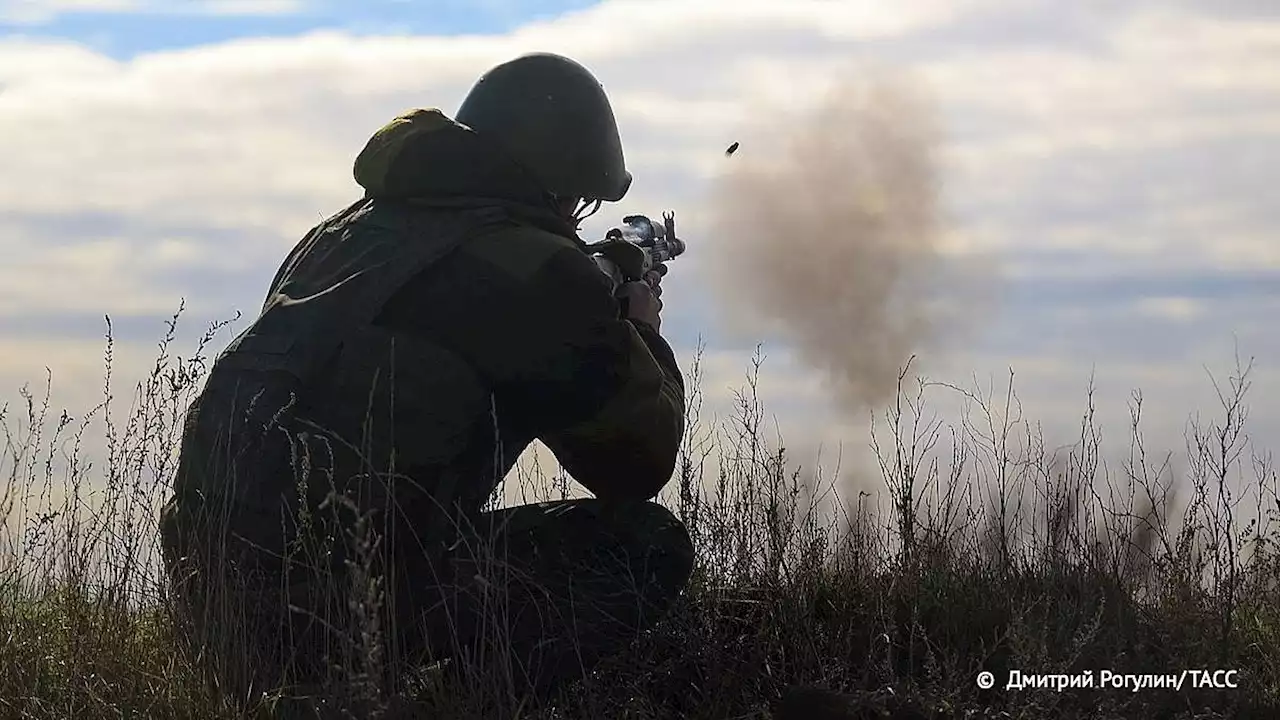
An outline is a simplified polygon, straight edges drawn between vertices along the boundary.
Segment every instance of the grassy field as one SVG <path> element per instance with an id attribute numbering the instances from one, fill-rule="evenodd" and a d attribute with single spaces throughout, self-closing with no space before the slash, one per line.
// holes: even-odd
<path id="1" fill-rule="evenodd" d="M 1189 425 L 1184 462 L 1144 446 L 1140 395 L 1129 399 L 1133 422 L 1122 468 L 1109 464 L 1088 397 L 1076 444 L 1056 450 L 1043 444 L 1033 424 L 1009 412 L 1016 396 L 983 397 L 960 388 L 919 383 L 904 372 L 896 404 L 877 416 L 870 440 L 879 458 L 887 505 L 875 507 L 872 494 L 838 498 L 834 481 L 796 463 L 772 432 L 757 394 L 758 365 L 748 369 L 733 418 L 713 422 L 701 416 L 700 373 L 692 367 L 689 430 L 677 477 L 662 498 L 689 526 L 699 554 L 693 582 L 668 620 L 548 707 L 516 708 L 501 676 L 474 678 L 463 687 L 423 687 L 412 716 L 570 718 L 975 718 L 1280 717 L 1280 564 L 1274 543 L 1280 488 L 1269 456 L 1247 438 L 1248 366 L 1224 381 L 1215 419 Z M 121 425 L 109 401 L 78 419 L 54 409 L 37 392 L 0 412 L 6 439 L 0 509 L 12 531 L 0 560 L 0 718 L 229 718 L 177 646 L 154 547 L 156 508 L 167 492 L 182 413 L 201 377 L 203 345 L 189 358 L 172 357 L 173 328 Z M 961 393 L 972 413 L 952 426 L 935 421 L 928 407 L 932 393 Z M 410 700 L 386 697 L 369 688 L 358 716 L 387 715 Z M 1124 675 L 1182 678 L 1183 686 L 1134 689 Z M 79 451 L 91 433 L 100 433 L 106 457 L 89 466 Z M 548 498 L 567 491 L 563 478 L 521 478 Z M 1023 687 L 1007 687 L 1012 671 L 1036 677 Z M 981 690 L 976 678 L 992 672 L 995 687 Z M 111 352 L 108 344 L 106 366 L 110 399 Z"/>

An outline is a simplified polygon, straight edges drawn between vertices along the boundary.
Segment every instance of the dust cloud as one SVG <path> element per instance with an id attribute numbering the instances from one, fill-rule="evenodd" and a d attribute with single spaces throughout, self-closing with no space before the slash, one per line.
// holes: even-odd
<path id="1" fill-rule="evenodd" d="M 710 236 L 723 244 L 709 278 L 731 328 L 786 342 L 801 361 L 829 380 L 836 409 L 849 419 L 865 419 L 868 408 L 880 407 L 895 394 L 899 372 L 911 355 L 937 347 L 965 314 L 964 301 L 947 290 L 974 286 L 968 264 L 944 249 L 936 158 L 939 136 L 938 122 L 927 96 L 897 76 L 860 72 L 834 86 L 819 105 L 796 112 L 785 108 L 758 108 L 756 125 L 747 129 L 737 151 L 723 160 L 724 168 L 710 193 Z"/>

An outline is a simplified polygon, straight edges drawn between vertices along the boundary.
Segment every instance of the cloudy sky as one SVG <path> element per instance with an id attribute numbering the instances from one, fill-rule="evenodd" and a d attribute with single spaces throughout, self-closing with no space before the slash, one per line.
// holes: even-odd
<path id="1" fill-rule="evenodd" d="M 613 98 L 636 183 L 624 203 L 604 209 L 585 229 L 598 235 L 624 213 L 675 210 L 691 249 L 669 275 L 664 326 L 683 360 L 703 338 L 707 347 L 707 394 L 721 408 L 747 369 L 754 342 L 766 342 L 764 395 L 789 439 L 866 445 L 857 413 L 838 413 L 828 378 L 806 358 L 785 317 L 750 322 L 754 287 L 709 282 L 719 258 L 738 251 L 733 237 L 718 237 L 710 199 L 732 165 L 767 153 L 768 135 L 749 131 L 763 113 L 801 112 L 854 67 L 909 85 L 936 118 L 937 241 L 930 250 L 943 265 L 979 267 L 979 291 L 943 302 L 968 321 L 944 342 L 921 343 L 923 367 L 940 380 L 999 384 L 1012 368 L 1029 414 L 1062 438 L 1078 421 L 1091 373 L 1107 429 L 1121 433 L 1130 389 L 1143 388 L 1156 443 L 1177 446 L 1187 413 L 1213 409 L 1208 370 L 1225 379 L 1234 352 L 1255 357 L 1254 432 L 1273 437 L 1279 428 L 1280 247 L 1275 189 L 1280 171 L 1280 6 L 1268 0 L 1080 2 L 1040 0 L 792 0 L 786 3 L 757 0 L 436 0 L 0 0 L 0 394 L 14 401 L 23 382 L 41 383 L 46 366 L 54 373 L 55 403 L 81 413 L 100 397 L 103 315 L 112 316 L 125 378 L 145 367 L 168 317 L 185 297 L 190 336 L 212 320 L 255 311 L 279 262 L 307 229 L 357 196 L 350 163 L 372 130 L 408 107 L 435 106 L 451 114 L 480 71 L 533 49 L 566 53 L 593 68 Z M 905 276 L 895 294 L 930 297 L 928 277 Z M 744 143 L 733 159 L 722 152 L 735 139 Z M 857 352 L 856 327 L 841 347 Z"/>

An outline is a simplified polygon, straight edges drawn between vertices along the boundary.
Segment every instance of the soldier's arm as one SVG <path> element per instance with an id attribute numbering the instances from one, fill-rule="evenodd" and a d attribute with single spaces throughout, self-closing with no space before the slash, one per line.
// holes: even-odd
<path id="1" fill-rule="evenodd" d="M 467 241 L 451 259 L 407 289 L 390 306 L 383 322 L 441 341 L 468 359 L 490 384 L 496 396 L 499 424 L 518 438 L 540 438 L 574 478 L 602 499 L 651 499 L 671 478 L 684 428 L 684 388 L 681 373 L 668 343 L 648 327 L 623 319 L 609 282 L 591 258 L 566 238 L 523 227 L 510 227 Z"/>
<path id="2" fill-rule="evenodd" d="M 592 415 L 577 423 L 545 432 L 541 438 L 571 475 L 602 499 L 626 499 L 647 500 L 653 498 L 672 477 L 684 427 L 684 393 L 683 380 L 672 350 L 663 338 L 646 325 L 623 320 L 629 331 L 624 347 L 612 349 L 618 363 L 612 394 Z"/>
<path id="3" fill-rule="evenodd" d="M 670 345 L 649 326 L 621 318 L 619 305 L 606 278 L 588 256 L 574 248 L 558 254 L 532 279 L 536 294 L 546 299 L 543 341 L 523 385 L 533 404 L 548 410 L 560 405 L 566 411 L 549 413 L 537 435 L 570 474 L 601 499 L 646 500 L 653 498 L 672 477 L 684 429 L 684 386 L 681 372 Z"/>

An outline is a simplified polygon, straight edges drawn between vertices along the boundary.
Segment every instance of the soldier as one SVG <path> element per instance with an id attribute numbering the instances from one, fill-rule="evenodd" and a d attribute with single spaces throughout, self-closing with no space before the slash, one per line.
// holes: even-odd
<path id="1" fill-rule="evenodd" d="M 449 656 L 457 668 L 508 662 L 518 686 L 542 698 L 582 674 L 667 613 L 692 571 L 692 545 L 684 526 L 653 499 L 671 477 L 684 427 L 684 387 L 677 361 L 660 331 L 661 270 L 614 293 L 576 234 L 584 214 L 623 197 L 630 185 L 613 111 L 601 86 L 586 68 L 560 55 L 530 54 L 497 66 L 475 83 L 453 120 L 433 108 L 408 111 L 376 132 L 354 162 L 354 175 L 365 196 L 308 232 L 279 269 L 259 317 L 220 355 L 187 419 L 173 495 L 161 513 L 162 548 L 180 621 L 225 695 L 247 708 L 268 691 L 366 679 L 400 685 L 409 669 Z M 540 439 L 594 498 L 480 512 L 486 501 L 533 439 Z"/>

